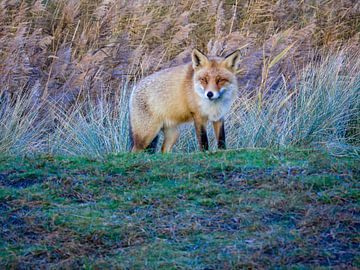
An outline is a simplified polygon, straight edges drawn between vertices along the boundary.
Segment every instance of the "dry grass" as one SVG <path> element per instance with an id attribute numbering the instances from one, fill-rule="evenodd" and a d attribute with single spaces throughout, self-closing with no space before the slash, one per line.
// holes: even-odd
<path id="1" fill-rule="evenodd" d="M 359 42 L 359 4 L 354 1 L 269 1 L 265 0 L 249 1 L 199 1 L 187 0 L 180 3 L 173 1 L 94 1 L 3 1 L 0 7 L 0 43 L 2 44 L 0 54 L 0 86 L 13 94 L 24 88 L 28 89 L 38 82 L 43 97 L 61 100 L 66 103 L 73 103 L 79 95 L 90 93 L 95 95 L 106 90 L 118 96 L 119 85 L 126 81 L 131 81 L 157 70 L 189 60 L 189 51 L 195 46 L 211 54 L 223 55 L 248 43 L 247 48 L 243 50 L 245 79 L 240 80 L 242 90 L 253 91 L 262 83 L 261 69 L 264 58 L 275 55 L 294 42 L 296 44 L 284 61 L 270 71 L 269 82 L 280 74 L 289 79 L 295 74 L 294 66 L 300 66 L 308 60 L 313 49 L 350 46 Z"/>
<path id="2" fill-rule="evenodd" d="M 340 70 L 316 75 L 330 79 L 335 74 L 340 85 L 344 77 L 346 87 L 331 85 L 330 99 L 322 103 L 329 107 L 339 94 L 343 99 L 343 107 L 333 110 L 330 127 L 318 125 L 316 131 L 331 130 L 338 113 L 342 113 L 350 106 L 354 107 L 348 114 L 352 118 L 345 121 L 347 142 L 359 143 L 359 105 L 354 103 L 358 94 L 357 83 L 348 83 L 357 80 L 359 60 L 359 18 L 360 4 L 355 1 L 270 1 L 266 0 L 248 1 L 162 1 L 104 1 L 12 1 L 1 2 L 0 15 L 0 127 L 3 134 L 17 134 L 10 143 L 3 139 L 0 146 L 10 153 L 25 153 L 39 150 L 43 152 L 93 155 L 100 156 L 108 153 L 126 150 L 127 127 L 125 123 L 127 114 L 127 95 L 135 81 L 157 70 L 189 61 L 191 48 L 197 47 L 212 55 L 225 55 L 236 48 L 242 48 L 243 59 L 240 65 L 239 94 L 230 122 L 229 145 L 233 147 L 294 145 L 297 139 L 302 146 L 308 138 L 297 131 L 291 140 L 293 128 L 312 127 L 289 118 L 291 113 L 288 106 L 295 106 L 304 118 L 308 112 L 302 109 L 320 109 L 315 102 L 309 107 L 304 103 L 296 105 L 293 98 L 299 95 L 306 99 L 306 88 L 300 83 L 309 83 L 311 87 L 317 87 L 314 96 L 327 95 L 320 88 L 332 83 L 325 81 L 318 87 L 316 81 L 302 78 L 309 70 L 330 64 Z M 178 143 L 177 150 L 196 150 L 192 131 L 187 129 L 183 140 Z M 32 99 L 29 104 L 18 103 L 16 108 L 8 105 L 27 100 L 30 94 Z M 249 136 L 239 141 L 241 129 L 247 130 Z M 316 141 L 328 142 L 330 136 L 316 136 Z M 335 54 L 333 64 L 328 61 L 328 54 Z M 349 59 L 354 61 L 354 69 L 349 69 Z M 275 138 L 277 132 L 281 133 L 281 139 Z M 277 121 L 271 120 L 275 112 Z M 350 95 L 355 94 L 350 103 Z M 310 122 L 321 118 L 311 118 Z M 36 121 L 36 129 L 31 128 Z M 17 150 L 11 150 L 16 144 Z"/>
<path id="3" fill-rule="evenodd" d="M 334 55 L 329 55 L 317 63 L 310 63 L 299 75 L 298 79 L 293 85 L 289 85 L 283 80 L 274 88 L 262 86 L 255 95 L 252 93 L 239 95 L 226 119 L 227 147 L 232 149 L 262 147 L 272 148 L 297 147 L 319 147 L 327 149 L 337 155 L 360 155 L 359 137 L 360 98 L 358 90 L 360 86 L 360 57 L 356 54 L 350 55 L 343 49 Z M 110 153 L 123 152 L 129 150 L 128 143 L 128 93 L 132 90 L 129 86 L 122 89 L 120 101 L 117 105 L 111 103 L 108 96 L 104 96 L 92 102 L 90 96 L 85 102 L 78 105 L 72 113 L 68 113 L 65 109 L 60 109 L 56 116 L 59 124 L 51 137 L 51 145 L 52 153 L 96 157 L 103 157 Z M 189 152 L 198 150 L 192 123 L 181 127 L 181 135 L 173 150 L 179 152 Z M 214 134 L 209 122 L 211 149 L 216 150 Z M 266 65 L 271 66 L 285 54 L 281 53 L 277 56 L 268 60 Z"/>

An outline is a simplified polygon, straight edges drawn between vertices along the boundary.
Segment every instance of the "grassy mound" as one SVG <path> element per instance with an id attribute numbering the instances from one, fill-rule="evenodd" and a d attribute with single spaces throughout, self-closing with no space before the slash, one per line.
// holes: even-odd
<path id="1" fill-rule="evenodd" d="M 266 268 L 284 266 L 302 269 L 315 266 L 348 268 L 360 266 L 359 245 L 359 183 L 360 175 L 359 160 L 355 158 L 335 158 L 326 154 L 310 150 L 293 150 L 275 151 L 255 149 L 234 151 L 167 155 L 125 154 L 110 156 L 102 160 L 45 156 L 36 158 L 0 158 L 0 268 L 79 268 L 162 269 L 197 269 Z"/>

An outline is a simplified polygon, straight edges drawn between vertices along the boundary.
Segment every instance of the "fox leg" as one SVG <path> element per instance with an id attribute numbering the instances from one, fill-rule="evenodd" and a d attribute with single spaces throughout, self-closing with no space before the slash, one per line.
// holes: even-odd
<path id="1" fill-rule="evenodd" d="M 194 121 L 196 134 L 199 145 L 200 150 L 202 151 L 206 151 L 209 149 L 209 145 L 208 140 L 206 128 L 207 120 L 204 119 L 200 117 L 194 117 Z"/>
<path id="2" fill-rule="evenodd" d="M 177 127 L 164 127 L 164 141 L 161 149 L 163 153 L 170 152 L 177 139 L 178 138 L 180 133 Z"/>
<path id="3" fill-rule="evenodd" d="M 214 131 L 217 141 L 219 150 L 220 149 L 226 149 L 225 132 L 224 120 L 222 119 L 218 121 L 214 121 L 213 124 Z"/>
<path id="4" fill-rule="evenodd" d="M 154 152 L 156 145 L 155 145 L 157 141 L 156 138 L 161 128 L 161 125 L 147 125 L 148 128 L 138 129 L 132 133 L 133 141 L 132 153 L 133 152 L 138 152 L 144 150 L 148 148 L 150 152 Z"/>

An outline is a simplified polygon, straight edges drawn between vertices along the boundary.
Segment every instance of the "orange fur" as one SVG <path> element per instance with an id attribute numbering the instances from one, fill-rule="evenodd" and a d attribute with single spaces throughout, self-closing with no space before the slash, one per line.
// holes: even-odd
<path id="1" fill-rule="evenodd" d="M 225 113 L 229 110 L 237 90 L 236 69 L 236 64 L 239 59 L 239 52 L 237 51 L 225 58 L 214 58 L 210 59 L 196 49 L 192 52 L 192 63 L 171 68 L 157 72 L 143 79 L 134 89 L 131 95 L 130 102 L 130 119 L 134 144 L 132 151 L 136 152 L 145 149 L 157 135 L 161 129 L 164 131 L 165 137 L 164 144 L 161 151 L 166 152 L 170 151 L 179 134 L 177 130 L 178 125 L 191 121 L 195 122 L 199 143 L 202 144 L 200 132 L 204 133 L 203 128 L 209 120 L 213 122 L 222 121 Z M 213 99 L 209 99 L 208 92 L 212 92 Z"/>

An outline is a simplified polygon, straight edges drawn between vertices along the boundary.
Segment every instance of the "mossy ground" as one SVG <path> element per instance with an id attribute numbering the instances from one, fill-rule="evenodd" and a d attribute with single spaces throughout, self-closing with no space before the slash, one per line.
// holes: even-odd
<path id="1" fill-rule="evenodd" d="M 302 269 L 318 267 L 360 268 L 359 243 L 360 219 L 359 158 L 337 158 L 312 150 L 258 150 L 233 151 L 170 155 L 124 154 L 110 156 L 103 160 L 46 156 L 23 158 L 0 157 L 0 268 L 76 268 L 99 269 L 111 268 L 126 269 L 225 269 L 254 268 L 289 268 Z"/>

